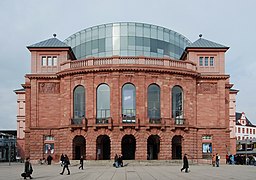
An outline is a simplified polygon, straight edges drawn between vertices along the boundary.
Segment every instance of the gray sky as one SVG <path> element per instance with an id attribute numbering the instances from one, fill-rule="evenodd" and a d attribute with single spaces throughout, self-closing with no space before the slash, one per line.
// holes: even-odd
<path id="1" fill-rule="evenodd" d="M 233 88 L 240 90 L 237 97 L 237 112 L 246 112 L 246 115 L 252 123 L 256 124 L 256 115 L 255 106 L 256 94 L 254 94 L 256 74 L 256 62 L 253 54 L 256 40 L 255 31 L 256 33 L 256 13 L 255 9 L 256 5 L 256 1 L 252 0 L 216 0 L 212 1 L 200 0 L 109 0 L 17 0 L 0 0 L 0 59 L 1 63 L 0 70 L 0 129 L 16 129 L 16 96 L 13 90 L 21 88 L 20 84 L 24 83 L 24 75 L 30 72 L 30 54 L 26 46 L 51 38 L 53 33 L 56 33 L 58 39 L 63 40 L 76 32 L 91 26 L 112 22 L 128 21 L 131 22 L 142 22 L 162 26 L 180 33 L 193 42 L 197 40 L 200 33 L 202 33 L 204 38 L 229 47 L 231 47 L 226 54 L 226 73 L 231 75 L 230 82 L 235 84 Z"/>

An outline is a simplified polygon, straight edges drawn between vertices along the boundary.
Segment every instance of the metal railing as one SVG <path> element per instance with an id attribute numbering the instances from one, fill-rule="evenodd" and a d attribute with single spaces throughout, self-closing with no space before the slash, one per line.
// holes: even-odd
<path id="1" fill-rule="evenodd" d="M 100 109 L 96 111 L 98 112 L 97 113 L 96 124 L 106 124 L 110 123 L 108 121 L 110 117 L 110 109 Z"/>
<path id="2" fill-rule="evenodd" d="M 174 110 L 173 113 L 175 124 L 176 125 L 184 125 L 185 123 L 185 121 L 183 111 L 178 110 Z"/>
<path id="3" fill-rule="evenodd" d="M 125 123 L 135 123 L 136 121 L 136 109 L 123 109 L 122 112 L 122 122 Z"/>

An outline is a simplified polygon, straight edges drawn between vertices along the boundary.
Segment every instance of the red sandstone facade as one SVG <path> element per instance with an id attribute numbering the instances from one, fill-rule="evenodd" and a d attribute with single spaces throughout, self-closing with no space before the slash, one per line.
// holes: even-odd
<path id="1" fill-rule="evenodd" d="M 223 161 L 226 154 L 230 151 L 229 102 L 230 85 L 229 76 L 225 74 L 225 53 L 228 48 L 186 48 L 180 61 L 166 58 L 129 57 L 91 58 L 80 60 L 75 60 L 70 48 L 47 47 L 29 48 L 31 55 L 31 74 L 26 74 L 26 80 L 23 86 L 25 90 L 26 112 L 25 120 L 26 124 L 25 131 L 25 154 L 33 160 L 38 160 L 50 154 L 58 161 L 61 154 L 65 153 L 72 159 L 76 159 L 83 154 L 87 160 L 106 159 L 114 159 L 115 154 L 128 153 L 125 148 L 135 152 L 133 159 L 140 160 L 154 159 L 167 160 L 181 158 L 182 154 L 187 153 L 191 159 L 195 159 L 202 162 L 213 154 L 219 153 Z M 123 123 L 122 118 L 122 87 L 128 83 L 133 84 L 136 88 L 136 123 Z M 97 87 L 103 83 L 108 85 L 110 89 L 110 117 L 107 123 L 96 124 Z M 161 116 L 160 123 L 150 122 L 147 113 L 147 91 L 150 84 L 155 84 L 160 87 L 160 98 Z M 80 124 L 73 124 L 74 90 L 79 84 L 85 88 L 85 116 Z M 183 89 L 183 101 L 184 119 L 183 123 L 177 123 L 172 116 L 172 89 L 175 85 Z M 41 61 L 42 56 L 57 56 L 57 66 L 46 67 L 42 66 Z M 205 67 L 199 65 L 199 57 L 214 57 L 214 66 Z M 204 149 L 209 143 L 211 148 L 208 153 Z M 149 152 L 155 154 L 149 159 Z M 52 145 L 47 151 L 48 144 Z"/>

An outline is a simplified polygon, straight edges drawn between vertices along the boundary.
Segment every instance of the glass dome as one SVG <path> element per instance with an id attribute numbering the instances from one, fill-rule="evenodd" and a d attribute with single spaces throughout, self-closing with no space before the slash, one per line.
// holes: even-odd
<path id="1" fill-rule="evenodd" d="M 179 59 L 184 50 L 187 45 L 192 44 L 187 38 L 180 34 L 176 32 L 159 26 L 141 23 L 125 22 L 119 22 L 117 23 L 112 23 L 100 25 L 88 28 L 80 31 L 74 34 L 67 38 L 64 42 L 70 46 L 75 54 L 77 59 L 82 59 L 90 57 L 108 57 L 117 55 L 118 56 L 135 56 L 158 57 L 169 57 L 175 59 Z"/>

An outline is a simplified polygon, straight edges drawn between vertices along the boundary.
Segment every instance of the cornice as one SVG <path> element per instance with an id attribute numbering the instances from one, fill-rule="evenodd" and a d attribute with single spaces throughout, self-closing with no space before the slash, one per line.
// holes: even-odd
<path id="1" fill-rule="evenodd" d="M 112 66 L 97 67 L 99 66 L 81 68 L 77 69 L 70 69 L 62 71 L 58 73 L 57 74 L 58 77 L 60 77 L 77 74 L 81 74 L 92 73 L 103 72 L 126 71 L 145 72 L 155 72 L 160 73 L 177 74 L 193 76 L 197 77 L 199 74 L 198 72 L 190 70 L 186 70 L 179 68 L 166 68 L 160 67 L 162 68 L 157 67 L 141 66 L 140 67 L 132 65 L 126 66 L 116 66 L 110 65 Z"/>
<path id="2" fill-rule="evenodd" d="M 200 75 L 199 78 L 202 79 L 221 79 L 225 80 L 230 78 L 230 75 Z"/>
<path id="3" fill-rule="evenodd" d="M 57 75 L 55 74 L 28 74 L 24 77 L 31 79 L 59 79 Z"/>

